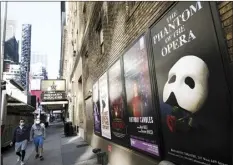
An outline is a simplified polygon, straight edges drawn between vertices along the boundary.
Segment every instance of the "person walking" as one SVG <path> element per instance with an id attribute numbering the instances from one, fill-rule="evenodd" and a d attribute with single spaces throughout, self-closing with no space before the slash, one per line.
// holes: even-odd
<path id="1" fill-rule="evenodd" d="M 43 151 L 43 145 L 46 135 L 46 129 L 43 123 L 42 124 L 39 118 L 37 118 L 31 128 L 30 135 L 30 140 L 35 142 L 34 143 L 35 147 L 36 153 L 35 159 L 40 158 L 40 160 L 43 160 L 44 159 L 42 155 Z"/>
<path id="2" fill-rule="evenodd" d="M 13 146 L 11 145 L 15 144 L 15 150 L 17 157 L 18 155 L 18 160 L 16 161 L 21 161 L 21 165 L 22 165 L 26 164 L 24 163 L 24 159 L 26 154 L 27 143 L 28 143 L 30 139 L 29 140 L 30 133 L 29 129 L 26 125 L 25 127 L 25 123 L 24 119 L 21 119 L 19 123 L 19 125 L 15 130 L 14 132 L 12 141 L 10 145 Z"/>

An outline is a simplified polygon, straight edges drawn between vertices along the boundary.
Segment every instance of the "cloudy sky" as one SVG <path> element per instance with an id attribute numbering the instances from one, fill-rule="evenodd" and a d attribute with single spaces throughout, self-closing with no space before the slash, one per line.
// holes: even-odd
<path id="1" fill-rule="evenodd" d="M 59 70 L 59 65 L 61 38 L 60 34 L 61 32 L 60 27 L 61 23 L 60 18 L 60 2 L 8 2 L 8 14 L 7 16 L 8 20 L 16 20 L 18 25 L 16 33 L 16 38 L 21 41 L 21 33 L 22 27 L 21 25 L 27 23 L 32 25 L 32 28 L 31 51 L 42 52 L 47 54 L 48 66 L 47 70 L 49 78 L 57 78 Z M 3 14 L 2 17 L 3 19 Z M 21 44 L 20 47 L 21 49 Z"/>

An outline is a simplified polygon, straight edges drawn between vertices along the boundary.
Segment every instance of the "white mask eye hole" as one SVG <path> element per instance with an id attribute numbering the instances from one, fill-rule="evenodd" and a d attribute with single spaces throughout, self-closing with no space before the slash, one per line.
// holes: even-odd
<path id="1" fill-rule="evenodd" d="M 174 83 L 176 80 L 176 75 L 174 75 L 169 79 L 168 84 Z"/>
<path id="2" fill-rule="evenodd" d="M 194 89 L 195 85 L 195 83 L 193 79 L 194 78 L 188 77 L 186 77 L 185 80 L 185 84 L 186 84 L 192 89 Z"/>

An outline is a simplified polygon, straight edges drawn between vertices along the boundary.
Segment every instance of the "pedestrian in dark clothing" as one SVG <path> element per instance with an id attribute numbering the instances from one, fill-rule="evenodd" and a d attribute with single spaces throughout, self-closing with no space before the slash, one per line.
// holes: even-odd
<path id="1" fill-rule="evenodd" d="M 13 137 L 11 144 L 11 147 L 14 143 L 15 145 L 15 150 L 16 154 L 18 157 L 18 161 L 21 161 L 21 165 L 24 165 L 24 160 L 26 152 L 27 144 L 29 142 L 30 138 L 30 130 L 29 128 L 25 126 L 25 121 L 22 119 L 21 119 L 18 127 L 15 129 Z"/>

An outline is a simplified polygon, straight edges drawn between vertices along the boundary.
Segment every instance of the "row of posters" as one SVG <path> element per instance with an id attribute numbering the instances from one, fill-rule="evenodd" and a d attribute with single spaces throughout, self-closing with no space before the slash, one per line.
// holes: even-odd
<path id="1" fill-rule="evenodd" d="M 230 106 L 227 102 L 229 95 L 224 69 L 211 9 L 209 2 L 190 1 L 190 2 L 178 2 L 161 20 L 151 27 L 150 32 L 151 43 L 145 43 L 145 37 L 143 36 L 123 55 L 122 59 L 118 60 L 99 80 L 93 87 L 94 117 L 95 124 L 94 129 L 95 133 L 122 145 L 135 149 L 156 157 L 160 157 L 161 153 L 159 151 L 163 150 L 165 158 L 179 164 L 190 165 L 206 164 L 221 165 L 231 165 L 231 141 L 230 137 L 231 127 L 231 111 Z M 148 55 L 146 45 L 148 44 L 152 45 L 152 53 L 154 60 L 155 74 L 151 77 L 156 77 L 156 91 L 157 101 L 152 101 L 152 94 L 148 63 Z M 163 137 L 163 145 L 158 142 L 159 137 L 157 128 L 157 124 L 161 125 L 161 129 Z M 160 117 L 156 116 L 160 113 Z"/>
<path id="2" fill-rule="evenodd" d="M 120 59 L 104 74 L 100 78 L 93 86 L 94 123 L 94 129 L 95 133 L 124 146 L 133 148 L 153 156 L 160 156 L 156 133 L 155 118 L 154 120 L 155 111 L 152 105 L 151 94 L 151 87 L 149 73 L 147 52 L 145 45 L 145 37 L 143 36 L 127 51 L 123 57 L 123 62 L 124 66 L 123 68 Z"/>

